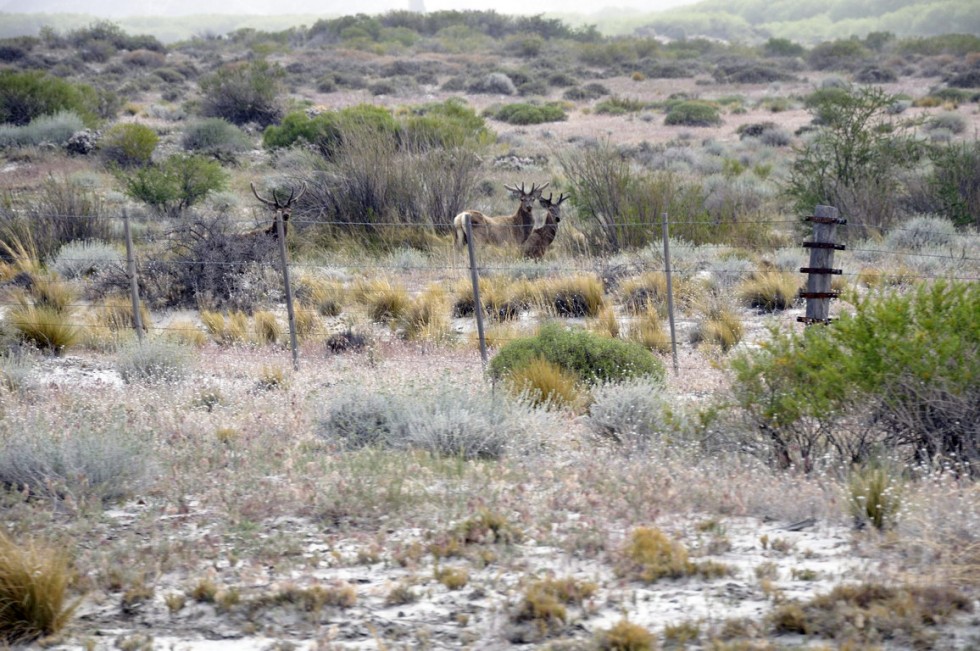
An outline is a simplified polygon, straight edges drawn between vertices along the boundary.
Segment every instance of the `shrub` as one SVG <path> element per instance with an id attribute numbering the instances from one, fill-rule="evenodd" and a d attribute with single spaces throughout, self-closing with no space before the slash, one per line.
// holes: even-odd
<path id="1" fill-rule="evenodd" d="M 643 347 L 637 344 L 609 339 L 581 330 L 566 330 L 556 324 L 550 324 L 542 327 L 536 336 L 518 339 L 504 346 L 492 360 L 489 369 L 492 376 L 499 379 L 526 366 L 536 359 L 544 359 L 575 374 L 588 384 L 619 381 L 634 377 L 648 377 L 654 381 L 662 381 L 665 373 L 663 365 Z"/>
<path id="2" fill-rule="evenodd" d="M 612 628 L 600 631 L 597 635 L 597 646 L 600 651 L 653 651 L 657 648 L 655 636 L 646 628 L 623 619 L 616 623 Z"/>
<path id="3" fill-rule="evenodd" d="M 719 126 L 722 122 L 718 109 L 714 104 L 697 100 L 680 101 L 669 108 L 665 120 L 665 125 L 700 126 Z"/>
<path id="4" fill-rule="evenodd" d="M 398 128 L 398 124 L 389 110 L 383 107 L 363 104 L 334 111 L 329 111 L 312 115 L 299 111 L 289 113 L 283 120 L 280 126 L 269 126 L 263 134 L 263 146 L 271 149 L 291 146 L 299 141 L 304 141 L 314 146 L 327 159 L 334 159 L 345 138 L 364 138 L 371 137 L 394 144 Z"/>
<path id="5" fill-rule="evenodd" d="M 409 143 L 422 149 L 458 147 L 470 144 L 482 145 L 491 143 L 494 138 L 492 131 L 486 125 L 485 120 L 481 117 L 460 98 L 451 98 L 443 102 L 428 104 L 412 108 L 412 113 L 403 120 L 403 137 Z"/>
<path id="6" fill-rule="evenodd" d="M 18 646 L 59 632 L 70 620 L 79 602 L 67 603 L 67 591 L 72 575 L 69 559 L 62 549 L 44 546 L 36 543 L 21 544 L 16 542 L 0 531 L 0 643 Z"/>
<path id="7" fill-rule="evenodd" d="M 511 124 L 524 125 L 561 121 L 567 120 L 567 116 L 563 107 L 557 104 L 546 104 L 542 105 L 527 103 L 513 103 L 501 107 L 492 113 L 495 119 Z"/>
<path id="8" fill-rule="evenodd" d="M 345 387 L 333 392 L 330 401 L 323 407 L 315 426 L 316 433 L 326 440 L 352 448 L 373 447 L 422 450 L 445 456 L 456 456 L 467 459 L 501 457 L 514 445 L 535 445 L 535 440 L 527 438 L 529 433 L 542 428 L 534 410 L 525 405 L 443 381 L 432 386 L 418 386 L 406 391 L 364 392 L 361 387 Z"/>
<path id="9" fill-rule="evenodd" d="M 888 109 L 896 99 L 876 87 L 868 87 L 853 92 L 835 88 L 834 96 L 815 100 L 810 109 L 819 128 L 798 152 L 787 181 L 786 191 L 799 215 L 810 215 L 817 204 L 831 205 L 847 216 L 850 234 L 859 236 L 888 227 L 898 217 L 901 173 L 914 166 L 920 156 L 920 148 L 907 126 L 896 122 Z"/>
<path id="10" fill-rule="evenodd" d="M 810 51 L 807 58 L 811 67 L 817 70 L 849 70 L 860 66 L 870 53 L 861 42 L 856 39 L 839 39 L 832 41 L 821 43 L 815 46 Z"/>
<path id="11" fill-rule="evenodd" d="M 593 110 L 598 114 L 621 115 L 629 113 L 638 113 L 648 106 L 640 100 L 618 97 L 612 97 L 601 101 L 596 104 Z"/>
<path id="12" fill-rule="evenodd" d="M 955 225 L 947 219 L 922 215 L 915 217 L 891 230 L 885 238 L 885 243 L 890 250 L 897 251 L 908 250 L 915 251 L 933 247 L 944 247 L 953 243 L 957 238 L 957 233 Z"/>
<path id="13" fill-rule="evenodd" d="M 168 158 L 158 165 L 145 167 L 130 173 L 121 173 L 119 177 L 124 184 L 126 194 L 134 200 L 141 201 L 163 214 L 176 218 L 188 208 L 200 202 L 211 192 L 222 189 L 226 183 L 227 175 L 222 169 L 219 163 L 201 156 L 177 154 Z"/>
<path id="14" fill-rule="evenodd" d="M 123 414 L 111 414 L 96 427 L 89 414 L 74 414 L 70 426 L 66 428 L 63 413 L 37 416 L 35 421 L 25 422 L 22 428 L 12 428 L 0 442 L 0 484 L 21 490 L 28 489 L 31 494 L 58 500 L 69 498 L 79 507 L 93 500 L 107 502 L 122 499 L 141 487 L 148 475 L 150 467 L 147 441 L 136 435 Z"/>
<path id="15" fill-rule="evenodd" d="M 489 74 L 470 84 L 466 90 L 473 93 L 491 94 L 514 95 L 517 91 L 514 83 L 508 75 L 500 72 L 495 72 Z"/>
<path id="16" fill-rule="evenodd" d="M 39 71 L 18 72 L 11 70 L 1 70 L 0 75 L 0 123 L 11 123 L 15 125 L 26 125 L 36 118 L 65 111 L 74 112 L 88 125 L 93 127 L 98 118 L 98 95 L 92 87 L 82 84 L 75 84 Z"/>
<path id="17" fill-rule="evenodd" d="M 566 90 L 563 94 L 563 99 L 573 101 L 587 101 L 599 98 L 610 94 L 611 91 L 603 85 L 598 83 L 591 83 L 581 87 L 573 87 Z"/>
<path id="18" fill-rule="evenodd" d="M 926 122 L 924 126 L 927 131 L 945 130 L 955 134 L 961 134 L 966 130 L 967 122 L 966 118 L 960 113 L 952 111 L 946 111 L 930 117 Z"/>
<path id="19" fill-rule="evenodd" d="M 82 120 L 78 115 L 70 111 L 60 111 L 52 115 L 45 115 L 34 118 L 29 124 L 21 126 L 5 125 L 0 126 L 0 148 L 18 146 L 38 146 L 44 144 L 64 145 L 72 135 L 84 127 Z"/>
<path id="20" fill-rule="evenodd" d="M 854 315 L 845 314 L 825 328 L 809 328 L 799 335 L 777 331 L 761 351 L 743 353 L 732 360 L 735 399 L 756 429 L 763 434 L 762 450 L 781 466 L 796 465 L 809 471 L 820 458 L 851 463 L 865 461 L 879 443 L 904 454 L 903 459 L 910 463 L 954 461 L 969 468 L 979 460 L 977 422 L 980 399 L 975 379 L 980 371 L 980 331 L 972 324 L 980 304 L 980 288 L 974 283 L 940 281 L 905 294 L 892 293 L 858 300 Z"/>
<path id="21" fill-rule="evenodd" d="M 932 193 L 938 200 L 942 214 L 959 226 L 972 225 L 980 228 L 980 140 L 975 139 L 971 141 L 934 147 L 930 151 L 930 157 L 933 163 L 933 171 L 928 184 Z"/>
<path id="22" fill-rule="evenodd" d="M 593 388 L 592 399 L 585 422 L 590 431 L 598 437 L 610 440 L 627 448 L 645 449 L 670 431 L 666 419 L 666 402 L 662 396 L 663 388 L 659 382 L 646 378 L 637 378 L 625 382 L 603 384 Z"/>
<path id="23" fill-rule="evenodd" d="M 20 214 L 0 209 L 0 222 L 3 226 L 0 236 L 0 241 L 7 245 L 15 245 L 15 240 L 31 242 L 37 256 L 42 260 L 48 260 L 62 245 L 76 240 L 107 239 L 111 236 L 111 224 L 100 197 L 77 180 L 66 178 L 59 178 L 52 175 L 43 181 L 31 201 Z"/>
<path id="24" fill-rule="evenodd" d="M 271 65 L 262 59 L 246 63 L 238 63 L 226 65 L 211 75 L 200 78 L 199 83 L 203 98 L 201 109 L 205 116 L 222 118 L 234 124 L 243 124 L 255 122 L 262 126 L 266 126 L 278 120 L 282 112 L 279 102 L 279 96 L 282 91 L 280 79 L 286 74 L 278 65 Z"/>
<path id="25" fill-rule="evenodd" d="M 160 139 L 153 129 L 145 125 L 133 123 L 115 125 L 107 131 L 100 143 L 100 147 L 103 154 L 110 162 L 125 167 L 137 167 L 147 165 Z"/>
<path id="26" fill-rule="evenodd" d="M 190 359 L 187 348 L 177 343 L 160 339 L 149 339 L 143 342 L 131 345 L 119 351 L 116 367 L 124 382 L 131 383 L 143 382 L 158 383 L 176 382 L 184 379 Z"/>
<path id="27" fill-rule="evenodd" d="M 237 155 L 249 148 L 250 141 L 247 135 L 236 126 L 220 118 L 210 118 L 190 124 L 185 131 L 181 141 L 182 146 L 185 150 L 215 157 L 220 160 L 233 161 Z"/>
<path id="28" fill-rule="evenodd" d="M 124 262 L 123 256 L 113 245 L 97 240 L 75 240 L 60 247 L 50 263 L 50 267 L 61 277 L 67 279 L 76 279 L 94 275 L 105 269 L 116 268 L 121 268 Z"/>

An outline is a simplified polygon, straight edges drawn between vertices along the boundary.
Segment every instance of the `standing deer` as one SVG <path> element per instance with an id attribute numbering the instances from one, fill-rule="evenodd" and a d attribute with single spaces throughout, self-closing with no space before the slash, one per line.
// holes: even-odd
<path id="1" fill-rule="evenodd" d="M 284 237 L 287 231 L 288 222 L 292 209 L 293 203 L 302 197 L 306 190 L 306 185 L 303 186 L 298 195 L 295 194 L 295 189 L 291 190 L 290 195 L 284 204 L 281 203 L 275 190 L 272 191 L 273 202 L 263 198 L 258 193 L 253 183 L 250 183 L 251 188 L 254 195 L 259 201 L 268 207 L 276 211 L 276 217 L 268 228 L 259 228 L 245 233 L 241 236 L 250 238 L 265 235 L 270 236 L 274 239 L 278 238 L 277 222 L 280 214 L 282 218 Z"/>
<path id="2" fill-rule="evenodd" d="M 519 196 L 520 206 L 514 215 L 490 217 L 476 210 L 468 210 L 458 214 L 454 219 L 455 242 L 456 248 L 461 248 L 467 243 L 465 221 L 468 214 L 474 239 L 483 243 L 500 245 L 511 244 L 523 244 L 529 237 L 534 227 L 534 221 L 532 212 L 534 201 L 540 197 L 542 192 L 550 183 L 546 183 L 539 187 L 532 183 L 531 189 L 526 191 L 523 182 L 519 188 L 505 185 L 506 189 Z"/>
<path id="3" fill-rule="evenodd" d="M 561 220 L 561 204 L 570 197 L 560 194 L 557 201 L 552 200 L 553 195 L 549 194 L 547 198 L 539 198 L 539 204 L 546 209 L 546 215 L 542 223 L 535 224 L 530 236 L 523 242 L 522 251 L 525 257 L 536 259 L 543 257 L 548 248 L 553 242 L 557 234 L 558 224 Z"/>

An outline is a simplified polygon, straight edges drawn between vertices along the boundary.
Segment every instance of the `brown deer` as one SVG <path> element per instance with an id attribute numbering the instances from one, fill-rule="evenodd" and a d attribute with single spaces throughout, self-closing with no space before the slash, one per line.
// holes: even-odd
<path id="1" fill-rule="evenodd" d="M 525 257 L 536 259 L 543 257 L 548 248 L 553 242 L 557 234 L 558 224 L 561 220 L 561 204 L 569 198 L 563 194 L 559 195 L 557 201 L 553 201 L 551 192 L 547 198 L 539 198 L 539 204 L 546 209 L 546 216 L 540 224 L 536 223 L 530 235 L 524 242 L 522 246 L 522 251 Z"/>
<path id="2" fill-rule="evenodd" d="M 291 190 L 289 197 L 284 203 L 281 203 L 275 190 L 272 191 L 273 202 L 263 198 L 258 193 L 253 183 L 250 183 L 251 188 L 254 195 L 259 201 L 268 207 L 276 211 L 276 217 L 268 228 L 258 228 L 241 235 L 250 238 L 264 236 L 270 236 L 274 239 L 278 239 L 277 221 L 280 214 L 282 218 L 284 237 L 287 232 L 288 220 L 291 214 L 293 203 L 298 200 L 305 194 L 306 186 L 304 185 L 297 196 L 295 189 Z"/>
<path id="3" fill-rule="evenodd" d="M 468 210 L 458 214 L 454 219 L 455 242 L 456 248 L 462 248 L 466 243 L 466 217 L 470 218 L 474 240 L 482 243 L 499 245 L 514 244 L 520 245 L 529 237 L 534 227 L 533 210 L 534 201 L 540 197 L 542 192 L 550 183 L 546 183 L 539 187 L 532 183 L 531 189 L 526 191 L 523 182 L 519 188 L 505 185 L 505 189 L 519 196 L 520 206 L 514 215 L 490 217 L 476 210 Z"/>

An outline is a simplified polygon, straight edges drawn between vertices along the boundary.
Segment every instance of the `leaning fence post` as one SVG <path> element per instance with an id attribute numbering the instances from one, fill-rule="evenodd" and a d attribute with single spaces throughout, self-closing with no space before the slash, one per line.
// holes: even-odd
<path id="1" fill-rule="evenodd" d="M 679 372 L 676 341 L 674 312 L 671 268 L 669 246 L 668 212 L 662 213 L 662 224 L 664 255 L 667 286 L 667 294 L 668 314 L 670 331 L 672 350 L 673 366 L 675 375 Z"/>
<path id="2" fill-rule="evenodd" d="M 133 318 L 132 317 L 133 326 L 136 332 L 139 343 L 142 344 L 143 340 L 143 326 L 141 317 L 137 277 L 133 243 L 130 224 L 130 220 L 128 212 L 124 212 L 123 219 L 127 261 L 127 272 L 130 282 L 130 290 L 132 302 Z"/>
<path id="3" fill-rule="evenodd" d="M 294 370 L 299 371 L 296 324 L 292 293 L 288 265 L 288 259 L 283 218 L 281 210 L 276 210 L 276 225 L 284 283 L 290 340 L 293 364 Z"/>
<path id="4" fill-rule="evenodd" d="M 488 359 L 484 329 L 482 304 L 479 292 L 479 281 L 475 250 L 472 233 L 472 226 L 470 214 L 466 212 L 465 217 L 465 226 L 470 266 L 470 271 L 474 300 L 474 312 L 476 320 L 479 341 L 482 364 L 485 370 L 488 363 Z"/>
<path id="5" fill-rule="evenodd" d="M 831 289 L 832 275 L 840 275 L 843 271 L 833 268 L 834 250 L 845 250 L 845 245 L 835 243 L 836 226 L 846 224 L 846 219 L 839 218 L 837 209 L 831 206 L 817 205 L 812 216 L 807 218 L 814 226 L 813 241 L 803 242 L 803 247 L 810 249 L 809 267 L 801 267 L 800 272 L 808 274 L 806 291 L 800 293 L 801 297 L 806 299 L 806 316 L 796 319 L 806 324 L 821 323 L 830 323 L 829 312 L 830 300 L 838 297 L 839 293 Z"/>

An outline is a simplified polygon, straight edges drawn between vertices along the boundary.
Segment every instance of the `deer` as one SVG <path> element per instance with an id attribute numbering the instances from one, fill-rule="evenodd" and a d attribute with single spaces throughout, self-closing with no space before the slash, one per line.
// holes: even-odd
<path id="1" fill-rule="evenodd" d="M 258 193 L 253 183 L 250 183 L 251 188 L 254 195 L 262 204 L 276 211 L 276 217 L 268 228 L 258 228 L 242 234 L 242 238 L 255 238 L 263 236 L 269 236 L 274 239 L 278 239 L 278 233 L 277 222 L 281 213 L 283 225 L 283 233 L 285 237 L 287 232 L 288 220 L 291 214 L 293 203 L 301 198 L 306 193 L 306 186 L 304 185 L 297 196 L 295 189 L 291 190 L 289 197 L 284 203 L 281 203 L 275 190 L 272 191 L 273 202 L 263 198 Z"/>
<path id="2" fill-rule="evenodd" d="M 553 194 L 549 193 L 548 198 L 540 197 L 539 202 L 540 206 L 546 209 L 546 214 L 542 222 L 535 224 L 530 235 L 522 245 L 522 251 L 525 257 L 536 259 L 543 257 L 548 248 L 553 242 L 557 234 L 558 225 L 561 220 L 561 204 L 570 197 L 559 194 L 557 201 L 553 201 Z"/>
<path id="3" fill-rule="evenodd" d="M 519 197 L 520 205 L 514 215 L 500 216 L 488 216 L 478 211 L 465 210 L 454 217 L 455 245 L 458 250 L 466 244 L 466 220 L 468 215 L 470 220 L 474 239 L 487 244 L 503 245 L 510 244 L 522 245 L 531 234 L 534 227 L 533 210 L 534 201 L 540 198 L 542 191 L 551 183 L 546 183 L 539 187 L 532 183 L 531 190 L 526 190 L 523 182 L 519 188 L 505 185 L 506 189 Z"/>

